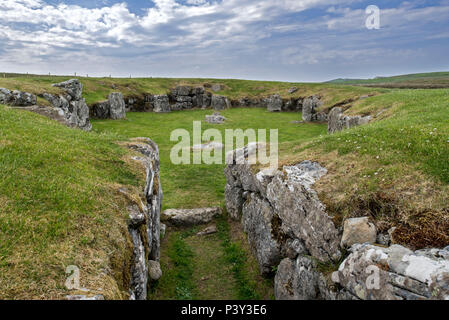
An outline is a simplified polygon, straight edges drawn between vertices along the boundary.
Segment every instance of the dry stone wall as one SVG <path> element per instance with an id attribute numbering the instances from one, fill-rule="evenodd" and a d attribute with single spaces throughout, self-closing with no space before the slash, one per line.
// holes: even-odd
<path id="1" fill-rule="evenodd" d="M 294 166 L 285 166 L 280 170 L 268 168 L 254 173 L 249 164 L 235 162 L 227 166 L 225 170 L 226 181 L 225 200 L 228 213 L 232 218 L 241 222 L 249 243 L 257 259 L 261 274 L 265 276 L 273 275 L 275 269 L 275 298 L 285 300 L 301 300 L 320 299 L 333 300 L 406 299 L 447 299 L 449 295 L 449 248 L 423 250 L 414 252 L 404 247 L 396 245 L 389 247 L 376 244 L 376 228 L 367 218 L 355 219 L 345 222 L 345 228 L 337 228 L 313 189 L 313 184 L 328 172 L 316 162 L 304 161 Z M 349 256 L 345 257 L 346 247 L 349 247 Z M 248 146 L 243 153 L 249 154 Z M 338 271 L 328 273 L 330 268 Z"/>

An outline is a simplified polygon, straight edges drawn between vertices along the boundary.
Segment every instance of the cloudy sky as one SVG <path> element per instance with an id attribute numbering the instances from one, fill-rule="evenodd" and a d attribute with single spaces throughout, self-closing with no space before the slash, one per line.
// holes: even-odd
<path id="1" fill-rule="evenodd" d="M 205 77 L 305 81 L 323 81 L 341 77 L 369 77 L 407 73 L 449 70 L 449 0 L 412 0 L 406 1 L 380 0 L 121 0 L 0 0 L 0 71 L 63 74 L 85 74 L 101 76 Z M 380 29 L 367 29 L 365 23 L 368 16 L 365 10 L 370 4 L 380 7 Z"/>

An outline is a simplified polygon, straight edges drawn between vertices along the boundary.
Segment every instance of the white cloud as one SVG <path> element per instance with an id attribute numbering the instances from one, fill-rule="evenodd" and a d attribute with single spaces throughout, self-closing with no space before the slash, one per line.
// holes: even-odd
<path id="1" fill-rule="evenodd" d="M 54 61 L 69 61 L 74 64 L 82 63 L 78 68 L 84 67 L 83 61 L 93 61 L 97 64 L 89 67 L 111 69 L 111 64 L 126 65 L 125 60 L 137 58 L 158 69 L 162 61 L 169 68 L 176 64 L 188 66 L 190 60 L 197 68 L 218 68 L 216 60 L 228 62 L 232 59 L 239 68 L 245 62 L 250 64 L 257 60 L 263 68 L 268 63 L 290 66 L 313 65 L 325 62 L 355 60 L 380 54 L 380 50 L 363 44 L 364 38 L 369 37 L 372 41 L 382 39 L 400 31 L 405 35 L 410 28 L 414 33 L 427 32 L 418 26 L 437 22 L 444 23 L 449 20 L 449 5 L 447 1 L 433 6 L 423 8 L 415 6 L 412 2 L 406 2 L 398 7 L 381 11 L 382 32 L 366 32 L 364 21 L 365 17 L 364 6 L 353 6 L 362 0 L 342 0 L 338 5 L 332 0 L 188 0 L 181 3 L 175 0 L 153 0 L 153 6 L 140 15 L 132 13 L 125 2 L 92 9 L 67 4 L 51 5 L 42 0 L 0 0 L 0 68 L 17 64 L 47 63 L 50 67 Z M 291 19 L 292 14 L 301 12 L 311 8 L 320 9 L 323 15 L 306 19 Z M 102 61 L 103 66 L 98 66 L 98 61 Z"/>

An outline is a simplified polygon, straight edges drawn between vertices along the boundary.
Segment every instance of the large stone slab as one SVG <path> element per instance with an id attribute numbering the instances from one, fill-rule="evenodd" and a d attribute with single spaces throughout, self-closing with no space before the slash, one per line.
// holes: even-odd
<path id="1" fill-rule="evenodd" d="M 206 224 L 210 222 L 215 218 L 222 214 L 222 209 L 217 207 L 218 208 L 209 208 L 187 209 L 173 209 L 165 210 L 162 215 L 163 221 L 170 225 L 179 227 L 192 226 Z"/>
<path id="2" fill-rule="evenodd" d="M 328 118 L 328 129 L 329 135 L 343 130 L 362 125 L 367 124 L 371 121 L 371 116 L 362 117 L 364 116 L 356 116 L 352 117 L 343 115 L 343 110 L 339 107 L 334 107 L 330 112 Z"/>

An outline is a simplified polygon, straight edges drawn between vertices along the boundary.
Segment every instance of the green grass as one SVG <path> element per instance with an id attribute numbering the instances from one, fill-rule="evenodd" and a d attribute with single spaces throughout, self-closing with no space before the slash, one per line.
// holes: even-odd
<path id="1" fill-rule="evenodd" d="M 40 296 L 53 297 L 64 293 L 63 287 L 65 274 L 65 266 L 72 264 L 95 270 L 110 265 L 104 247 L 118 245 L 106 237 L 119 234 L 126 225 L 121 205 L 111 203 L 111 184 L 137 186 L 143 183 L 122 159 L 126 151 L 114 143 L 117 135 L 106 133 L 88 133 L 68 128 L 41 116 L 25 111 L 14 110 L 0 106 L 0 269 L 0 298 L 35 298 Z M 98 261 L 83 261 L 87 255 L 94 252 L 98 253 Z M 90 280 L 86 276 L 84 284 Z"/>
<path id="2" fill-rule="evenodd" d="M 356 85 L 375 86 L 397 88 L 449 88 L 449 72 L 435 72 L 433 73 L 427 73 L 411 74 L 388 77 L 379 77 L 372 79 L 338 79 L 330 81 L 327 83 L 337 84 Z"/>
<path id="3" fill-rule="evenodd" d="M 202 230 L 207 226 L 199 226 L 188 229 L 174 229 L 170 228 L 162 244 L 162 251 L 161 264 L 163 271 L 163 277 L 151 287 L 150 300 L 253 300 L 272 298 L 273 284 L 271 280 L 262 279 L 259 275 L 258 262 L 253 258 L 248 246 L 242 245 L 241 239 L 247 242 L 244 235 L 241 231 L 238 232 L 241 238 L 235 239 L 236 231 L 231 231 L 227 218 L 223 216 L 213 222 L 217 227 L 218 233 L 206 236 L 197 236 L 198 232 Z"/>
<path id="4" fill-rule="evenodd" d="M 170 151 L 177 142 L 170 142 L 170 133 L 174 130 L 179 128 L 188 130 L 192 135 L 193 127 L 193 121 L 202 121 L 206 114 L 211 114 L 210 110 L 196 110 L 185 112 L 174 112 L 167 114 L 145 113 L 127 113 L 127 120 L 120 121 L 96 120 L 92 122 L 95 132 L 113 132 L 125 139 L 142 136 L 151 137 L 159 146 L 161 158 L 161 178 L 164 191 L 164 208 L 194 208 L 208 206 L 223 206 L 225 179 L 223 172 L 226 164 L 218 165 L 173 165 L 170 159 Z M 279 142 L 293 141 L 300 143 L 326 133 L 327 126 L 320 124 L 308 124 L 300 125 L 290 123 L 294 120 L 298 121 L 301 117 L 301 113 L 269 113 L 265 110 L 259 109 L 232 109 L 221 112 L 229 120 L 223 125 L 202 124 L 203 131 L 210 128 L 218 128 L 224 137 L 224 129 L 279 129 Z"/>
<path id="5" fill-rule="evenodd" d="M 245 97 L 266 97 L 273 94 L 279 94 L 285 98 L 297 97 L 305 97 L 316 94 L 324 96 L 324 103 L 326 107 L 348 98 L 354 98 L 369 94 L 376 94 L 383 91 L 379 89 L 359 88 L 351 88 L 330 84 L 306 83 L 291 83 L 268 81 L 253 81 L 233 79 L 196 79 L 152 78 L 99 78 L 75 77 L 83 83 L 83 95 L 89 106 L 97 102 L 106 100 L 109 93 L 114 92 L 122 92 L 125 97 L 132 96 L 141 98 L 149 94 L 164 94 L 169 93 L 171 89 L 178 85 L 183 84 L 198 86 L 217 83 L 226 86 L 223 90 L 215 94 L 225 95 L 230 99 L 239 99 Z M 46 92 L 57 93 L 61 90 L 50 85 L 73 78 L 69 76 L 31 76 L 12 74 L 11 77 L 2 78 L 0 73 L 0 86 L 12 90 L 20 90 L 36 94 Z M 288 89 L 295 85 L 299 90 L 293 95 L 289 94 Z M 38 103 L 47 103 L 42 98 Z"/>
<path id="6" fill-rule="evenodd" d="M 324 137 L 319 143 L 325 148 L 326 152 L 336 150 L 341 154 L 355 153 L 372 157 L 379 157 L 380 164 L 384 166 L 407 163 L 427 174 L 433 176 L 444 184 L 449 184 L 449 103 L 448 99 L 449 90 L 401 90 L 367 99 L 355 107 L 351 112 L 372 112 L 373 108 L 386 107 L 393 107 L 394 111 L 391 116 L 387 119 L 338 134 Z M 400 101 L 401 106 L 394 107 Z"/>

